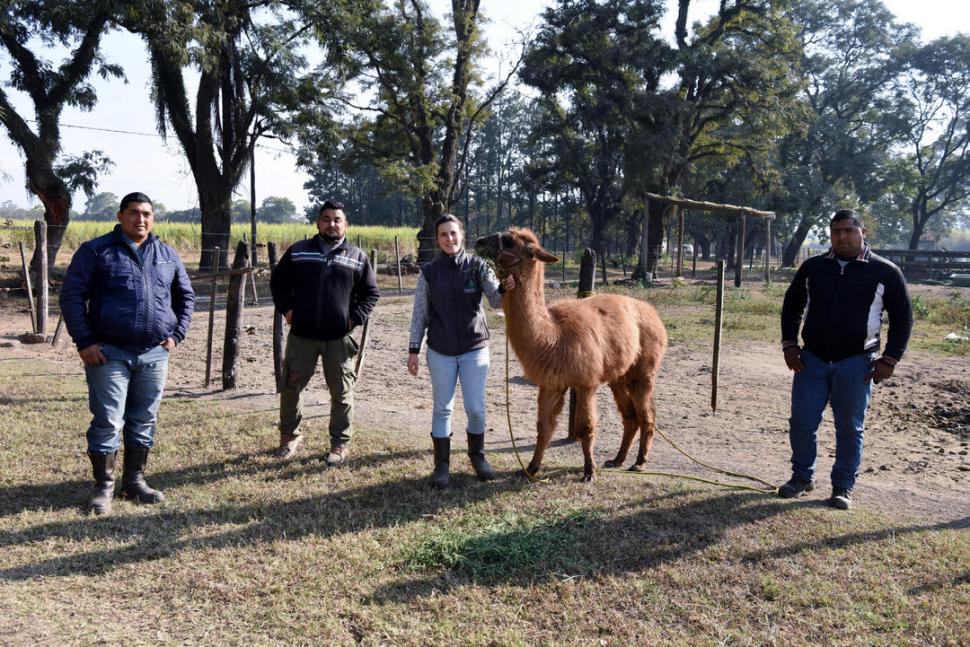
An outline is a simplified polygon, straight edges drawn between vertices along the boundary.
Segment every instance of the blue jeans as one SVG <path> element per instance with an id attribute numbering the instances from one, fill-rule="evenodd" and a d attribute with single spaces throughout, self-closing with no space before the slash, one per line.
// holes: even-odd
<path id="1" fill-rule="evenodd" d="M 96 454 L 112 453 L 118 449 L 120 437 L 123 431 L 125 445 L 137 444 L 147 448 L 152 448 L 156 424 L 156 416 L 161 401 L 168 368 L 169 352 L 160 345 L 140 354 L 104 343 L 101 350 L 108 362 L 99 366 L 85 365 L 89 396 L 89 407 L 93 417 L 87 433 L 88 452 Z"/>
<path id="2" fill-rule="evenodd" d="M 831 403 L 836 434 L 836 455 L 831 474 L 832 486 L 852 490 L 862 458 L 865 417 L 871 394 L 871 383 L 865 379 L 870 372 L 874 354 L 866 353 L 834 362 L 825 362 L 806 349 L 802 349 L 801 354 L 804 370 L 793 375 L 790 426 L 790 443 L 792 450 L 792 471 L 794 479 L 813 480 L 816 466 L 816 435 L 826 404 Z"/>
<path id="3" fill-rule="evenodd" d="M 485 388 L 490 360 L 488 347 L 453 356 L 440 354 L 429 347 L 427 351 L 427 362 L 432 384 L 433 402 L 432 436 L 438 438 L 451 437 L 451 423 L 456 387 L 456 382 L 460 381 L 467 422 L 467 434 L 483 434 L 485 430 Z"/>

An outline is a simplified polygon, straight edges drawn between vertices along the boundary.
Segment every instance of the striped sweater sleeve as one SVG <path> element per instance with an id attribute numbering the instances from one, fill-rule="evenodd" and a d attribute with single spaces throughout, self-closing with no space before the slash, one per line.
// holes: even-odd
<path id="1" fill-rule="evenodd" d="M 426 332 L 429 320 L 429 294 L 428 287 L 423 272 L 418 274 L 417 285 L 412 310 L 411 329 L 408 347 L 410 353 L 415 353 L 419 352 Z"/>

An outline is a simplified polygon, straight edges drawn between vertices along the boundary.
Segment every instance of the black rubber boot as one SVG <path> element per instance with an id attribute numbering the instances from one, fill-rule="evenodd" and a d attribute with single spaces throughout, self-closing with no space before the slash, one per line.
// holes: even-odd
<path id="1" fill-rule="evenodd" d="M 484 442 L 485 434 L 475 434 L 467 433 L 468 454 L 472 465 L 477 476 L 480 481 L 488 481 L 495 478 L 495 474 L 493 469 L 487 460 L 484 451 Z"/>
<path id="2" fill-rule="evenodd" d="M 152 504 L 161 502 L 165 499 L 162 492 L 149 487 L 143 477 L 149 453 L 149 449 L 140 445 L 126 445 L 124 453 L 121 496 L 126 499 L 135 500 L 140 503 Z"/>
<path id="3" fill-rule="evenodd" d="M 95 484 L 95 493 L 88 503 L 88 508 L 94 515 L 105 515 L 111 512 L 115 483 L 114 474 L 116 463 L 117 451 L 106 454 L 99 454 L 89 453 Z"/>
<path id="4" fill-rule="evenodd" d="M 450 484 L 449 463 L 450 465 L 450 437 L 440 438 L 432 437 L 434 449 L 434 462 L 435 466 L 430 481 L 432 486 L 439 489 L 447 488 Z"/>

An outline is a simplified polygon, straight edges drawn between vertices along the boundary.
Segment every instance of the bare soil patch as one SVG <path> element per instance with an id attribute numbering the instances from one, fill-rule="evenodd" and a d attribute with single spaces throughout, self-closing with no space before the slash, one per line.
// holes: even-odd
<path id="1" fill-rule="evenodd" d="M 875 387 L 867 426 L 866 449 L 856 497 L 859 505 L 898 517 L 950 522 L 970 518 L 970 364 L 965 357 L 946 357 L 919 351 L 907 355 L 892 379 Z M 710 412 L 711 350 L 672 345 L 664 364 L 658 392 L 658 426 L 685 449 L 704 461 L 781 483 L 789 476 L 787 426 L 791 377 L 776 345 L 758 342 L 726 347 L 722 352 L 718 413 Z M 386 289 L 373 318 L 363 371 L 356 392 L 356 426 L 412 437 L 415 448 L 430 450 L 431 388 L 424 365 L 416 379 L 406 373 L 406 351 L 412 297 Z M 172 357 L 168 396 L 221 400 L 265 418 L 265 446 L 275 445 L 276 397 L 272 361 L 272 309 L 264 297 L 260 306 L 245 310 L 237 390 L 221 391 L 223 310 L 217 310 L 211 386 L 203 389 L 206 352 L 207 311 L 198 310 L 189 336 Z M 512 452 L 505 414 L 505 336 L 500 324 L 493 327 L 491 369 L 488 396 L 489 451 Z M 517 444 L 527 461 L 534 441 L 536 387 L 524 379 L 513 355 L 511 366 L 511 415 Z M 307 391 L 307 453 L 322 453 L 327 447 L 328 398 L 321 374 L 316 376 Z M 0 357 L 35 356 L 59 365 L 64 373 L 82 375 L 80 362 L 69 340 L 59 346 L 11 344 L 0 349 Z M 607 387 L 598 393 L 599 428 L 596 451 L 600 465 L 614 454 L 622 427 Z M 0 342 L 10 342 L 29 328 L 29 316 L 20 299 L 1 299 L 0 304 Z M 687 461 L 662 439 L 656 439 L 648 469 L 711 476 Z M 834 456 L 834 431 L 828 414 L 819 434 L 819 489 L 810 496 L 820 500 L 828 496 L 828 475 Z M 581 451 L 577 445 L 556 443 L 547 454 L 546 469 L 582 466 Z M 457 445 L 462 446 L 464 419 L 459 396 L 454 423 Z M 84 428 L 76 429 L 77 444 L 82 445 Z M 565 413 L 556 438 L 564 437 Z M 605 472 L 600 478 L 618 478 Z"/>

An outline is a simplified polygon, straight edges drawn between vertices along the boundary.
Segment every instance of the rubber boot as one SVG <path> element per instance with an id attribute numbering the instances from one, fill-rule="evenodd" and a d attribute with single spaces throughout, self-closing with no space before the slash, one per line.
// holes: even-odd
<path id="1" fill-rule="evenodd" d="M 159 503 L 165 499 L 162 492 L 149 487 L 143 477 L 149 453 L 149 449 L 143 446 L 131 444 L 125 447 L 123 463 L 122 488 L 120 494 L 124 498 L 147 504 Z"/>
<path id="2" fill-rule="evenodd" d="M 450 484 L 449 464 L 450 462 L 450 437 L 440 438 L 432 437 L 434 449 L 434 462 L 435 466 L 430 481 L 432 486 L 439 489 L 447 488 Z"/>
<path id="3" fill-rule="evenodd" d="M 487 460 L 484 451 L 484 442 L 485 434 L 475 434 L 467 433 L 468 454 L 472 465 L 477 476 L 480 481 L 488 481 L 495 478 L 495 474 L 493 469 Z"/>
<path id="4" fill-rule="evenodd" d="M 95 493 L 88 503 L 88 508 L 94 515 L 105 515 L 111 512 L 115 483 L 114 474 L 116 463 L 117 451 L 106 454 L 89 453 L 95 484 Z"/>

